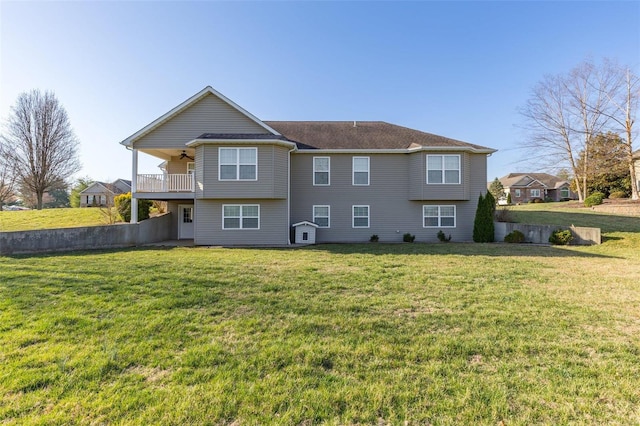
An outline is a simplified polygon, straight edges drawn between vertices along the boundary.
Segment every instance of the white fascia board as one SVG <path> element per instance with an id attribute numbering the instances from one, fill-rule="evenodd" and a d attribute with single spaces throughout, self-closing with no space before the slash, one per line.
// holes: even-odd
<path id="1" fill-rule="evenodd" d="M 317 228 L 320 226 L 312 222 L 306 221 L 301 221 L 303 222 L 299 222 L 292 225 L 292 227 L 298 227 L 296 226 L 306 225 L 311 226 Z"/>
<path id="2" fill-rule="evenodd" d="M 102 192 L 106 191 L 111 192 L 111 191 L 99 182 L 95 182 L 80 192 L 79 194 L 85 193 L 85 192 L 89 193 L 88 191 L 94 187 L 100 186 L 101 187 L 105 190 L 103 191 L 99 191 Z"/>
<path id="3" fill-rule="evenodd" d="M 279 145 L 294 149 L 298 146 L 295 143 L 281 140 L 279 139 L 195 139 L 184 144 L 190 148 L 199 146 L 200 145 L 218 145 L 225 144 L 248 145 Z"/>
<path id="4" fill-rule="evenodd" d="M 271 133 L 280 136 L 280 134 L 269 126 L 268 126 L 256 117 L 217 91 L 210 86 L 208 86 L 163 115 L 124 140 L 120 144 L 128 147 L 132 146 L 134 140 L 151 131 L 183 110 L 195 103 L 203 97 L 209 94 L 211 94 L 219 98 L 244 115 Z"/>

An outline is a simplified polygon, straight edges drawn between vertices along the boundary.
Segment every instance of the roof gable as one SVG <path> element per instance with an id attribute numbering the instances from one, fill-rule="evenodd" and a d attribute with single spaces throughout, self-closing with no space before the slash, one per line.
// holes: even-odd
<path id="1" fill-rule="evenodd" d="M 255 124 L 267 132 L 278 135 L 279 133 L 250 113 L 220 93 L 215 90 L 209 85 L 202 90 L 138 131 L 121 142 L 122 145 L 131 146 L 139 139 L 150 133 L 180 114 L 184 112 L 207 97 L 212 96 L 219 100 L 244 117 L 249 121 Z"/>

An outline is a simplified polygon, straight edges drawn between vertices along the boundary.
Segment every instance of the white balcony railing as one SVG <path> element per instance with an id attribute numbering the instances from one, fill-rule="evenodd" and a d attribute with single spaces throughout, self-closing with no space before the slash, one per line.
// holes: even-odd
<path id="1" fill-rule="evenodd" d="M 194 192 L 194 174 L 142 174 L 137 176 L 137 192 Z"/>

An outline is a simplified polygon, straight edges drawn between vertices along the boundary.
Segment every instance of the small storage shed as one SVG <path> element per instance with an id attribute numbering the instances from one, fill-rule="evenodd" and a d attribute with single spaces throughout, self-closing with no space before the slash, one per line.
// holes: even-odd
<path id="1" fill-rule="evenodd" d="M 318 225 L 312 222 L 307 221 L 304 221 L 293 224 L 292 227 L 294 228 L 295 236 L 295 244 L 315 244 L 316 236 L 316 230 L 318 227 Z"/>

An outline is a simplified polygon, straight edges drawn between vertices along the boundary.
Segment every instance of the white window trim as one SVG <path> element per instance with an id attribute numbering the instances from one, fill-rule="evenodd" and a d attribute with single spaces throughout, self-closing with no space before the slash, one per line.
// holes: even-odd
<path id="1" fill-rule="evenodd" d="M 312 214 L 313 222 L 317 224 L 316 219 L 316 217 L 321 218 L 326 217 L 324 216 L 316 216 L 315 212 L 315 208 L 318 207 L 326 207 L 327 209 L 327 226 L 322 226 L 318 225 L 319 228 L 324 228 L 322 229 L 330 228 L 331 222 L 330 224 L 331 218 L 330 220 L 331 214 L 330 209 L 330 205 L 313 205 L 312 208 Z"/>
<path id="2" fill-rule="evenodd" d="M 531 198 L 532 197 L 540 198 L 541 196 L 541 190 L 539 189 L 530 189 Z M 534 195 L 534 190 L 537 194 L 538 195 Z"/>
<path id="3" fill-rule="evenodd" d="M 352 185 L 355 186 L 369 186 L 370 184 L 370 157 L 366 156 L 356 156 L 352 157 Z M 367 183 L 365 184 L 359 184 L 355 183 L 355 175 L 356 171 L 355 168 L 355 163 L 356 159 L 366 159 L 367 161 L 367 171 L 366 169 L 367 177 Z M 360 173 L 364 173 L 364 171 L 357 171 Z"/>
<path id="4" fill-rule="evenodd" d="M 370 206 L 368 205 L 352 205 L 352 228 L 359 229 L 365 229 L 370 228 Z M 356 217 L 354 213 L 355 213 L 355 208 L 361 208 L 366 206 L 367 210 L 367 226 L 355 226 L 355 219 Z M 361 218 L 366 216 L 358 216 L 358 218 Z"/>
<path id="5" fill-rule="evenodd" d="M 222 230 L 251 230 L 253 231 L 260 230 L 261 223 L 260 214 L 260 204 L 222 204 Z M 258 220 L 258 224 L 257 228 L 243 228 L 243 220 L 242 222 L 243 217 L 242 213 L 243 207 L 258 207 L 258 213 L 257 218 Z M 240 215 L 238 218 L 240 219 L 239 224 L 240 228 L 225 228 L 225 217 L 224 213 L 225 207 L 240 207 Z M 254 216 L 247 216 L 252 218 Z M 236 218 L 235 216 L 230 218 Z"/>
<path id="6" fill-rule="evenodd" d="M 433 154 L 431 155 L 426 155 L 426 162 L 425 166 L 426 172 L 426 183 L 432 185 L 462 185 L 461 173 L 462 163 L 461 155 L 457 154 Z M 433 183 L 429 182 L 429 157 L 438 156 L 442 157 L 442 169 L 438 169 L 442 171 L 442 182 Z M 458 170 L 457 168 L 458 175 L 458 183 L 449 183 L 445 182 L 446 170 L 455 170 L 453 169 L 445 169 L 445 157 L 458 157 Z"/>
<path id="7" fill-rule="evenodd" d="M 313 160 L 313 177 L 312 175 L 313 186 L 329 186 L 331 181 L 331 158 L 326 156 L 314 156 L 312 162 Z M 316 183 L 315 177 L 316 172 L 316 159 L 327 159 L 328 161 L 328 171 L 326 172 L 328 175 L 327 183 L 326 184 L 322 184 Z"/>
<path id="8" fill-rule="evenodd" d="M 422 222 L 423 228 L 457 228 L 457 210 L 455 205 L 422 205 Z M 425 216 L 425 207 L 438 207 L 438 226 L 425 226 L 425 217 L 436 217 L 434 216 Z M 441 216 L 441 207 L 453 207 L 453 216 L 454 222 L 453 226 L 441 226 L 441 219 L 444 217 L 449 218 L 452 216 Z"/>
<path id="9" fill-rule="evenodd" d="M 514 192 L 514 196 L 517 197 L 521 197 L 521 190 L 519 189 L 515 189 Z"/>
<path id="10" fill-rule="evenodd" d="M 255 147 L 219 147 L 218 154 L 218 181 L 258 181 L 258 149 Z M 221 159 L 221 149 L 233 149 L 237 151 L 236 162 L 234 165 L 236 166 L 236 179 L 221 179 L 221 167 L 224 165 L 233 165 L 229 163 L 222 164 Z M 240 179 L 240 165 L 255 165 L 256 172 L 254 179 Z M 240 150 L 254 150 L 256 154 L 255 155 L 255 164 L 240 164 Z"/>
<path id="11" fill-rule="evenodd" d="M 187 162 L 187 174 L 195 174 L 195 162 Z"/>
<path id="12" fill-rule="evenodd" d="M 559 193 L 562 198 L 569 198 L 570 196 L 570 189 L 566 187 L 562 187 L 564 188 L 561 188 Z M 563 194 L 567 193 L 566 194 L 566 195 Z"/>

